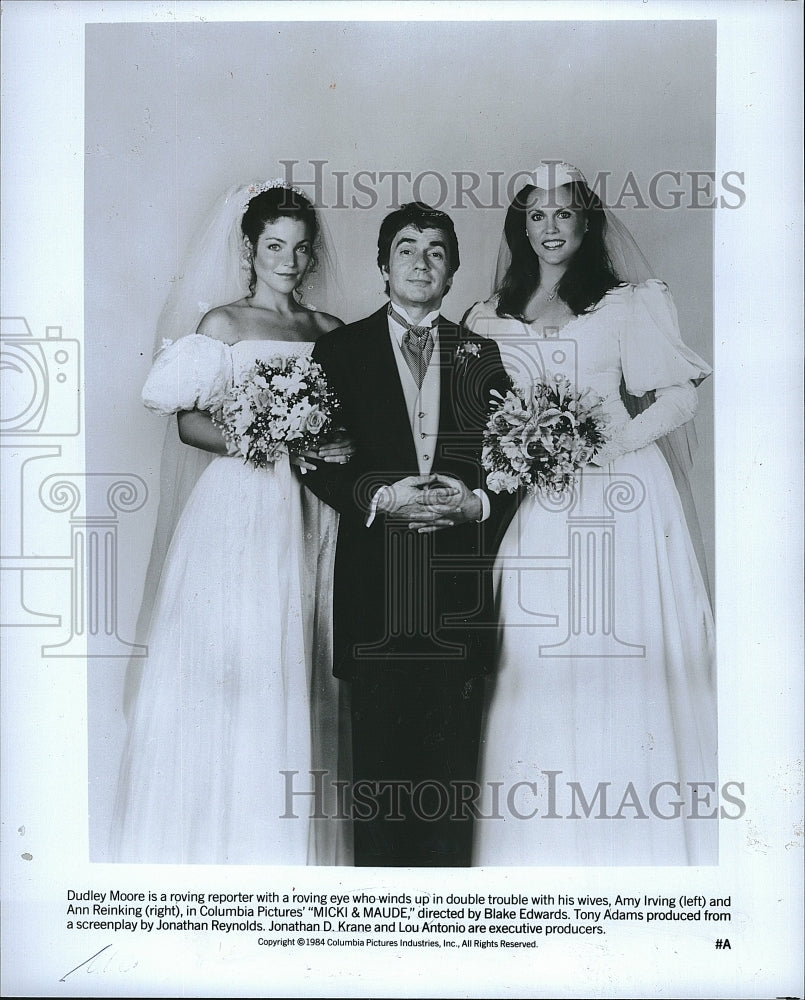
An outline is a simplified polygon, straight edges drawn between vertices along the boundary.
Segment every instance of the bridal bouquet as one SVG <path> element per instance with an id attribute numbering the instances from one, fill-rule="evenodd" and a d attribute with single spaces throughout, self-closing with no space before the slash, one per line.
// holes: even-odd
<path id="1" fill-rule="evenodd" d="M 549 375 L 526 390 L 516 384 L 504 396 L 493 389 L 492 395 L 499 401 L 494 404 L 484 432 L 482 465 L 488 471 L 487 486 L 494 492 L 514 492 L 523 485 L 531 494 L 540 489 L 563 494 L 577 481 L 577 474 L 606 442 L 605 424 L 599 399 L 589 390 L 576 391 L 567 377 Z"/>
<path id="2" fill-rule="evenodd" d="M 241 454 L 245 460 L 259 468 L 265 468 L 284 454 L 294 455 L 307 450 L 314 450 L 324 442 L 334 426 L 333 421 L 338 408 L 338 400 L 328 385 L 320 366 L 306 355 L 274 358 L 269 361 L 257 361 L 242 380 L 229 391 L 213 420 L 222 430 L 231 454 Z"/>

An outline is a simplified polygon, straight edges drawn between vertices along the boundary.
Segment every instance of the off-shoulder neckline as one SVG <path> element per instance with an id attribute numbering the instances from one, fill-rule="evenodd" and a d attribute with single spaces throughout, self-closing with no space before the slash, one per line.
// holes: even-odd
<path id="1" fill-rule="evenodd" d="M 508 313 L 503 316 L 498 316 L 494 305 L 495 295 L 491 299 L 485 300 L 480 304 L 488 307 L 493 315 L 496 319 L 503 319 L 518 323 L 533 333 L 536 333 L 534 322 L 528 322 Z M 552 336 L 557 337 L 574 324 L 590 317 L 596 313 L 603 299 L 602 299 L 593 310 L 573 316 L 559 329 Z M 542 339 L 552 339 L 538 335 Z"/>
<path id="2" fill-rule="evenodd" d="M 624 282 L 608 290 L 595 306 L 587 312 L 578 314 L 568 321 L 559 331 L 560 333 L 574 323 L 595 314 L 608 296 L 615 298 L 623 298 L 634 293 L 637 289 L 650 286 L 666 287 L 665 282 L 657 278 L 650 278 L 638 283 Z M 509 320 L 520 323 L 531 330 L 535 325 L 511 314 L 498 315 L 496 309 L 497 293 L 484 300 L 480 300 L 469 309 L 467 315 L 477 308 L 486 307 L 496 318 Z"/>
<path id="3" fill-rule="evenodd" d="M 274 345 L 283 344 L 287 344 L 303 346 L 314 345 L 317 341 L 300 341 L 283 339 L 263 338 L 248 338 L 229 343 L 207 335 L 203 333 L 196 333 L 194 335 L 219 344 L 230 349 L 242 344 L 255 344 L 264 343 Z"/>

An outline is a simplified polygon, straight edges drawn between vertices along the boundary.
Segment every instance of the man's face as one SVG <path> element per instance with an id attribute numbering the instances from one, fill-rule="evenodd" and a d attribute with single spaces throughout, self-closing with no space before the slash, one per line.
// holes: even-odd
<path id="1" fill-rule="evenodd" d="M 388 266 L 380 269 L 388 282 L 391 299 L 410 313 L 415 313 L 419 317 L 439 308 L 443 297 L 451 284 L 452 276 L 446 240 L 441 230 L 428 228 L 421 231 L 414 226 L 409 225 L 400 230 L 393 239 L 390 251 Z"/>

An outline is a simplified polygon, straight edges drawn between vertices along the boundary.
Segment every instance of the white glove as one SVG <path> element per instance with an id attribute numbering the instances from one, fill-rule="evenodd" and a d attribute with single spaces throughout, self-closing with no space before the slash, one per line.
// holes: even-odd
<path id="1" fill-rule="evenodd" d="M 590 461 L 597 466 L 605 466 L 615 459 L 634 450 L 644 447 L 690 420 L 695 415 L 698 405 L 698 395 L 692 382 L 655 389 L 655 402 L 637 416 L 613 428 L 609 441 Z"/>

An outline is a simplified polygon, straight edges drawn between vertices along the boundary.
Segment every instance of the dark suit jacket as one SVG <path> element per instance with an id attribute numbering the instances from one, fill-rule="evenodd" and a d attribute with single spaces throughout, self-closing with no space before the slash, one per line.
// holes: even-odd
<path id="1" fill-rule="evenodd" d="M 397 664 L 429 666 L 445 664 L 459 676 L 473 677 L 491 670 L 497 635 L 492 595 L 491 566 L 496 547 L 513 509 L 514 499 L 489 493 L 492 516 L 481 524 L 473 522 L 422 535 L 380 514 L 370 527 L 365 526 L 371 499 L 379 487 L 418 473 L 417 459 L 406 405 L 388 329 L 387 311 L 385 306 L 369 317 L 320 337 L 313 352 L 341 403 L 343 424 L 356 443 L 356 453 L 346 466 L 322 464 L 304 478 L 306 485 L 341 514 L 336 555 L 334 590 L 334 672 L 341 677 L 353 677 Z M 480 458 L 491 388 L 504 392 L 509 383 L 495 342 L 474 336 L 440 316 L 439 320 L 440 408 L 432 471 L 458 477 L 472 490 L 486 485 Z M 478 354 L 456 352 L 460 343 L 478 344 Z"/>

